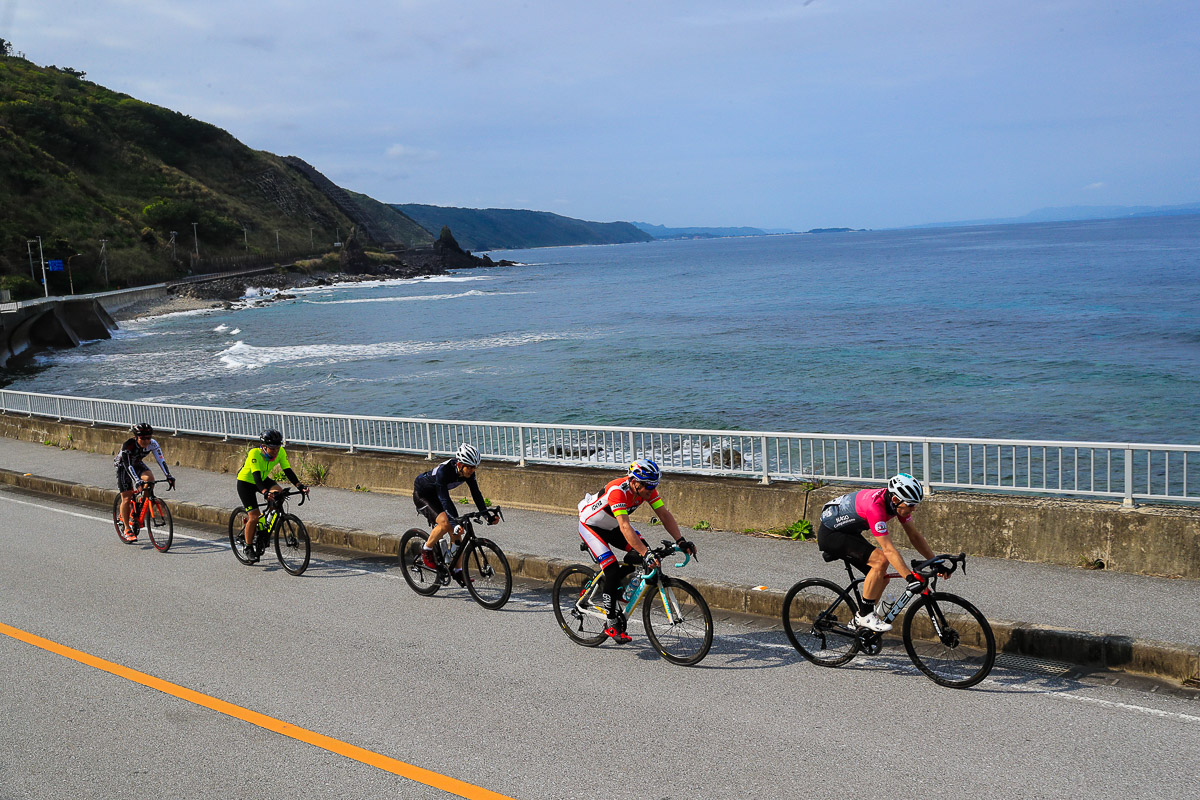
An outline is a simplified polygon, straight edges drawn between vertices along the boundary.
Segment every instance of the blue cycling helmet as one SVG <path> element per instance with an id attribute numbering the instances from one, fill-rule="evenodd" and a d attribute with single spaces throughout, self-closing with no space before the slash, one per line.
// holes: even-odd
<path id="1" fill-rule="evenodd" d="M 631 463 L 628 469 L 627 477 L 634 478 L 651 488 L 655 488 L 658 484 L 661 477 L 661 473 L 659 467 L 653 460 L 647 459 L 637 459 Z"/>

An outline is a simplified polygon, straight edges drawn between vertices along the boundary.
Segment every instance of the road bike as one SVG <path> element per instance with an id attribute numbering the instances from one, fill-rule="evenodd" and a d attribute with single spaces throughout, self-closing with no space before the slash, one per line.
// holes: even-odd
<path id="1" fill-rule="evenodd" d="M 405 580 L 414 591 L 423 596 L 431 596 L 455 578 L 451 566 L 458 557 L 461 570 L 461 583 L 480 606 L 493 610 L 501 609 L 510 598 L 512 586 L 512 576 L 508 561 L 500 547 L 490 539 L 477 537 L 472 523 L 483 522 L 493 514 L 503 517 L 500 507 L 494 506 L 485 511 L 476 511 L 461 516 L 460 541 L 456 546 L 449 535 L 443 536 L 432 551 L 437 567 L 431 570 L 422 559 L 422 550 L 430 534 L 423 529 L 415 528 L 409 530 L 401 537 L 398 558 Z"/>
<path id="2" fill-rule="evenodd" d="M 884 603 L 878 614 L 887 622 L 893 622 L 907 606 L 900 634 L 909 657 L 922 672 L 941 686 L 966 689 L 980 682 L 990 673 L 996 657 L 996 643 L 990 624 L 978 609 L 960 596 L 937 591 L 938 577 L 948 577 L 960 566 L 966 572 L 966 553 L 955 556 L 943 554 L 925 561 L 912 561 L 913 569 L 928 580 L 918 594 L 908 589 L 892 604 Z M 797 583 L 786 593 L 783 603 L 783 626 L 791 643 L 805 659 L 822 666 L 834 667 L 846 664 L 860 651 L 874 656 L 883 649 L 883 634 L 855 626 L 852 620 L 858 610 L 870 610 L 860 595 L 864 577 L 856 577 L 850 560 L 842 559 L 852 582 L 844 588 L 822 578 L 808 578 Z M 888 572 L 888 578 L 899 578 L 898 573 Z M 839 557 L 824 556 L 828 563 Z"/>
<path id="3" fill-rule="evenodd" d="M 173 539 L 173 519 L 171 511 L 166 501 L 154 495 L 154 485 L 156 481 L 138 481 L 139 488 L 129 500 L 131 505 L 130 514 L 132 524 L 127 531 L 120 517 L 121 493 L 116 494 L 113 505 L 113 524 L 122 542 L 129 544 L 135 543 L 142 526 L 145 525 L 152 545 L 160 552 L 166 552 L 171 546 Z M 169 482 L 168 491 L 174 488 L 174 484 Z"/>
<path id="4" fill-rule="evenodd" d="M 701 661 L 710 649 L 713 636 L 713 619 L 706 602 L 698 590 L 687 581 L 662 575 L 661 561 L 671 555 L 682 552 L 674 542 L 663 540 L 663 546 L 651 550 L 660 561 L 660 566 L 652 570 L 636 569 L 621 588 L 623 607 L 618 610 L 629 620 L 635 608 L 643 598 L 642 613 L 643 624 L 651 644 L 662 657 L 675 664 L 693 665 Z M 607 609 L 601 606 L 597 596 L 603 594 L 603 571 L 578 564 L 565 569 L 557 577 L 551 590 L 555 616 L 563 630 L 574 642 L 594 648 L 606 640 Z M 685 553 L 685 559 L 674 566 L 681 569 L 691 561 L 691 555 Z M 581 545 L 581 550 L 588 552 L 586 545 Z"/>
<path id="5" fill-rule="evenodd" d="M 301 496 L 298 506 L 303 506 L 308 493 L 290 489 L 268 494 L 265 511 L 259 518 L 252 547 L 248 548 L 245 541 L 244 533 L 248 512 L 245 508 L 238 508 L 231 513 L 229 521 L 229 540 L 234 555 L 243 564 L 251 565 L 257 562 L 273 538 L 275 551 L 280 564 L 288 573 L 298 576 L 306 570 L 310 562 L 311 548 L 309 536 L 303 522 L 295 515 L 287 512 L 287 498 L 297 494 Z"/>

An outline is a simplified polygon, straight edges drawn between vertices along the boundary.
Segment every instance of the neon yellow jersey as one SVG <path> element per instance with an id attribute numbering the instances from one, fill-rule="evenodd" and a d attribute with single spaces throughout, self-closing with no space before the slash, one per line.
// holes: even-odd
<path id="1" fill-rule="evenodd" d="M 250 450 L 243 466 L 237 476 L 237 480 L 255 484 L 253 472 L 259 472 L 265 481 L 270 475 L 277 467 L 282 470 L 290 469 L 290 465 L 287 459 L 285 449 L 280 447 L 274 459 L 268 460 L 261 447 L 255 447 Z"/>

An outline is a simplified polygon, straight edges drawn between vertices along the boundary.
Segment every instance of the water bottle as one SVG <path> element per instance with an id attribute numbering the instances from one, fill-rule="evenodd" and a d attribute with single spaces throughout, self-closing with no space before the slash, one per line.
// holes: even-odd
<path id="1" fill-rule="evenodd" d="M 445 562 L 449 564 L 450 556 L 450 550 L 449 537 L 445 536 L 439 540 L 440 546 Z"/>
<path id="2" fill-rule="evenodd" d="M 628 577 L 623 589 L 622 596 L 623 602 L 629 602 L 633 597 L 636 590 L 639 577 L 637 571 Z"/>

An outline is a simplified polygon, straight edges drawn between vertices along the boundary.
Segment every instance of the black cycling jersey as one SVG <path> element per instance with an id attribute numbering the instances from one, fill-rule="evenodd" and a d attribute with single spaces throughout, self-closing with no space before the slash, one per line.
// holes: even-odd
<path id="1" fill-rule="evenodd" d="M 450 491 L 464 483 L 468 485 L 473 500 L 479 511 L 486 512 L 487 508 L 474 477 L 464 478 L 459 475 L 456 466 L 458 462 L 455 458 L 451 458 L 429 471 L 420 474 L 414 481 L 414 493 L 424 499 L 437 511 L 445 511 L 452 521 L 457 521 L 458 517 L 457 510 L 450 496 Z"/>
<path id="2" fill-rule="evenodd" d="M 148 447 L 143 448 L 138 443 L 137 437 L 132 437 L 125 442 L 114 459 L 114 465 L 118 470 L 128 473 L 136 481 L 139 476 L 139 466 L 144 467 L 144 458 L 152 453 L 167 479 L 171 477 L 160 447 L 155 439 L 151 438 Z"/>

